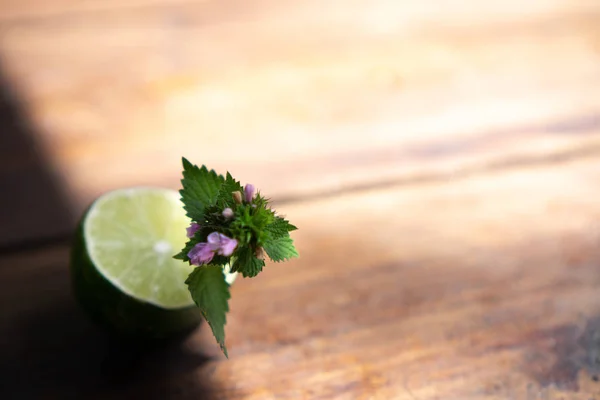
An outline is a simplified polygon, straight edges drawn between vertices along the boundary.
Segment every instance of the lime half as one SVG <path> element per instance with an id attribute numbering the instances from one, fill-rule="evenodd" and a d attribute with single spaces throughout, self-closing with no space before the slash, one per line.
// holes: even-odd
<path id="1" fill-rule="evenodd" d="M 71 268 L 75 295 L 86 311 L 97 321 L 118 335 L 149 338 L 166 338 L 187 332 L 197 326 L 202 319 L 201 313 L 194 304 L 185 282 L 193 267 L 173 257 L 186 243 L 186 228 L 191 224 L 184 211 L 177 192 L 172 190 L 155 188 L 129 188 L 110 192 L 98 198 L 88 209 L 80 223 L 73 247 L 71 259 Z M 226 273 L 226 279 L 231 284 L 237 275 Z"/>

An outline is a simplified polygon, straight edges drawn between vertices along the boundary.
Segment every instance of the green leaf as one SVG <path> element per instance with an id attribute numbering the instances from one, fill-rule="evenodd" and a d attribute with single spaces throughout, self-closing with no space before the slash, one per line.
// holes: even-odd
<path id="1" fill-rule="evenodd" d="M 273 222 L 274 218 L 273 213 L 269 210 L 265 208 L 261 207 L 252 208 L 253 213 L 251 219 L 251 224 L 256 230 L 261 232 L 266 230 L 267 227 Z"/>
<path id="2" fill-rule="evenodd" d="M 262 260 L 257 258 L 250 247 L 244 247 L 239 249 L 237 255 L 233 264 L 231 268 L 231 272 L 240 272 L 245 277 L 253 277 L 259 274 L 266 263 Z"/>
<path id="3" fill-rule="evenodd" d="M 270 240 L 264 244 L 264 249 L 266 252 L 270 259 L 276 262 L 287 260 L 299 256 L 292 239 L 288 236 L 283 236 L 276 239 Z"/>
<path id="4" fill-rule="evenodd" d="M 229 286 L 226 282 L 222 267 L 213 265 L 208 265 L 195 268 L 187 278 L 186 283 L 194 301 L 201 311 L 204 317 L 208 323 L 221 349 L 226 357 L 228 357 L 227 350 L 225 346 L 225 336 L 224 327 L 226 323 L 226 314 L 229 310 L 228 301 L 230 297 Z"/>
<path id="5" fill-rule="evenodd" d="M 204 166 L 201 168 L 191 164 L 187 159 L 182 158 L 183 168 L 183 177 L 182 182 L 183 188 L 179 191 L 187 216 L 193 220 L 202 223 L 205 208 L 215 203 L 221 187 L 224 181 L 223 177 L 216 174 L 214 170 L 209 170 Z"/>
<path id="6" fill-rule="evenodd" d="M 255 207 L 255 204 L 241 204 L 236 206 L 235 217 L 229 227 L 229 231 L 238 241 L 240 245 L 245 246 L 252 245 L 252 249 L 258 246 L 262 246 L 265 241 L 271 238 L 266 229 L 272 222 L 274 218 L 273 213 L 269 210 L 263 207 Z"/>
<path id="7" fill-rule="evenodd" d="M 189 253 L 190 249 L 189 250 L 187 244 L 186 247 L 181 251 L 173 256 L 174 259 L 180 259 L 178 260 L 188 261 L 189 259 L 190 258 L 186 255 Z"/>
<path id="8" fill-rule="evenodd" d="M 282 237 L 287 236 L 289 231 L 297 230 L 297 227 L 291 224 L 285 219 L 279 216 L 276 216 L 273 222 L 266 227 L 265 229 L 270 235 L 272 239 L 276 239 Z"/>
<path id="9" fill-rule="evenodd" d="M 233 200 L 232 193 L 236 191 L 241 191 L 243 190 L 242 186 L 239 181 L 234 179 L 228 171 L 218 194 L 218 202 L 222 209 L 229 206 L 232 206 L 234 202 Z"/>
<path id="10" fill-rule="evenodd" d="M 265 261 L 253 256 L 250 260 L 251 261 L 247 264 L 245 269 L 241 271 L 244 278 L 245 277 L 254 277 L 258 275 L 262 270 L 265 265 Z"/>

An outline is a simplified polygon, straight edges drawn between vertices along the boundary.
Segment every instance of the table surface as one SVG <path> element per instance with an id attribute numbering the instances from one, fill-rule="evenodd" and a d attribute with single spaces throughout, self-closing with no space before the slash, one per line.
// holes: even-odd
<path id="1" fill-rule="evenodd" d="M 374 0 L 243 1 L 139 0 L 2 0 L 0 10 L 0 334 L 1 373 L 0 398 L 308 399 L 600 399 L 600 109 L 600 3 L 596 0 L 555 0 L 490 2 Z M 200 329 L 183 342 L 143 355 L 108 342 L 77 308 L 69 288 L 68 259 L 70 238 L 79 215 L 94 197 L 108 190 L 133 184 L 178 188 L 181 155 L 256 184 L 300 229 L 292 234 L 302 257 L 289 263 L 269 266 L 257 279 L 240 279 L 233 287 L 226 333 L 230 359 L 223 358 L 207 329 Z"/>

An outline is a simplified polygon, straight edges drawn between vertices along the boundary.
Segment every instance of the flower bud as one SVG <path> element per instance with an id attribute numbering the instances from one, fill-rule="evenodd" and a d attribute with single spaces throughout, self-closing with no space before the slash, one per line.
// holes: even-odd
<path id="1" fill-rule="evenodd" d="M 186 230 L 187 237 L 190 238 L 194 237 L 195 233 L 199 230 L 200 230 L 201 226 L 198 224 L 194 222 L 191 223 L 191 224 Z"/>
<path id="2" fill-rule="evenodd" d="M 265 256 L 265 255 L 264 251 L 262 247 L 257 247 L 255 251 L 255 256 L 259 259 L 264 260 Z"/>
<path id="3" fill-rule="evenodd" d="M 241 192 L 237 191 L 235 192 L 233 192 L 232 195 L 235 202 L 235 203 L 240 204 L 242 203 L 242 196 Z"/>
<path id="4" fill-rule="evenodd" d="M 255 189 L 254 185 L 250 184 L 247 184 L 244 188 L 244 194 L 245 200 L 247 203 L 251 203 L 254 196 Z"/>
<path id="5" fill-rule="evenodd" d="M 234 214 L 233 210 L 230 208 L 225 208 L 222 213 L 223 217 L 226 217 L 224 218 L 229 219 L 233 218 Z"/>

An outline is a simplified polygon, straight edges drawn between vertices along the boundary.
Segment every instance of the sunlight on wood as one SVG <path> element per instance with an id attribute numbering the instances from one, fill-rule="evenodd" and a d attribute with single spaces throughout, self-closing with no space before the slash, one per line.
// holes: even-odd
<path id="1" fill-rule="evenodd" d="M 543 399 L 588 400 L 598 392 L 600 312 L 598 298 L 600 142 L 600 5 L 597 0 L 416 1 L 378 0 L 275 1 L 211 0 L 5 0 L 0 8 L 0 74 L 10 85 L 6 98 L 22 104 L 32 123 L 31 131 L 12 129 L 32 136 L 0 162 L 0 172 L 10 173 L 11 182 L 26 182 L 39 167 L 49 185 L 29 187 L 27 199 L 42 198 L 34 222 L 20 231 L 9 226 L 0 244 L 13 239 L 25 244 L 0 255 L 2 294 L 7 303 L 3 337 L 15 337 L 0 350 L 28 375 L 33 399 L 47 387 L 38 383 L 49 376 L 46 396 L 62 398 L 98 387 L 100 398 L 143 398 L 162 393 L 210 399 Z M 68 297 L 68 244 L 42 241 L 70 236 L 62 214 L 78 216 L 97 195 L 117 187 L 137 185 L 180 187 L 181 156 L 257 185 L 300 229 L 292 234 L 302 256 L 286 265 L 268 265 L 259 279 L 236 281 L 226 330 L 231 359 L 223 362 L 208 330 L 197 331 L 167 363 L 156 358 L 123 393 L 98 382 L 97 362 L 77 363 L 79 359 L 100 359 L 92 329 L 78 318 Z M 24 287 L 40 296 L 23 300 Z M 33 207 L 19 198 L 11 204 Z M 56 330 L 56 320 L 71 330 Z M 34 272 L 44 279 L 30 280 Z"/>

